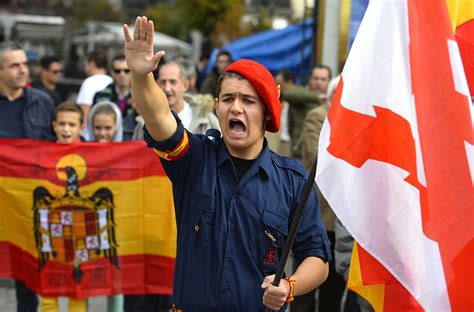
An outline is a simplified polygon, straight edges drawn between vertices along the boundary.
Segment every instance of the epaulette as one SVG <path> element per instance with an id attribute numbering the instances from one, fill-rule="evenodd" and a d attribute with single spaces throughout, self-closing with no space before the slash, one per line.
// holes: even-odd
<path id="1" fill-rule="evenodd" d="M 214 142 L 221 137 L 221 134 L 219 130 L 215 129 L 208 129 L 206 132 L 206 137 L 212 141 Z"/>
<path id="2" fill-rule="evenodd" d="M 275 153 L 272 157 L 272 160 L 275 165 L 283 169 L 287 169 L 295 172 L 304 177 L 308 174 L 302 165 L 302 164 L 297 161 L 297 160 L 279 155 Z"/>

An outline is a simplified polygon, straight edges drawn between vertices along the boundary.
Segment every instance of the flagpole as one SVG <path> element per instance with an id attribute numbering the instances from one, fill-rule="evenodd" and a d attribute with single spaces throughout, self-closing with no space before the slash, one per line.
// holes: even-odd
<path id="1" fill-rule="evenodd" d="M 295 239 L 300 223 L 306 207 L 306 203 L 308 199 L 315 180 L 316 169 L 317 163 L 317 159 L 315 159 L 308 179 L 304 187 L 300 202 L 296 210 L 284 248 L 282 254 L 280 261 L 279 266 L 275 275 L 272 285 L 278 287 L 282 278 L 285 266 L 289 256 L 289 254 Z M 273 310 L 267 308 L 266 311 L 268 312 Z"/>
<path id="2" fill-rule="evenodd" d="M 305 36 L 306 26 L 305 21 L 307 12 L 306 1 L 307 0 L 304 0 L 304 6 L 302 22 L 301 29 L 301 41 L 300 50 L 301 54 L 300 71 L 300 80 L 302 85 L 305 77 L 304 71 L 305 69 L 305 55 L 304 53 L 306 45 L 306 40 Z"/>
<path id="3" fill-rule="evenodd" d="M 321 61 L 318 60 L 318 36 L 319 28 L 318 30 L 319 22 L 319 2 L 320 1 L 316 0 L 314 2 L 313 12 L 312 34 L 313 32 L 312 39 L 311 68 L 312 68 Z"/>

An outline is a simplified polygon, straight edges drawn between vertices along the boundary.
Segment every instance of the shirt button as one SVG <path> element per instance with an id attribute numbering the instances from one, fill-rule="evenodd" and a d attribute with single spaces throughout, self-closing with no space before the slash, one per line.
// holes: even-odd
<path id="1" fill-rule="evenodd" d="M 236 197 L 240 196 L 240 192 L 239 191 L 235 191 L 237 192 L 234 194 L 234 197 Z"/>
<path id="2" fill-rule="evenodd" d="M 226 259 L 227 261 L 231 261 L 232 260 L 232 256 L 228 255 L 227 254 Z"/>
<path id="3" fill-rule="evenodd" d="M 198 232 L 200 229 L 200 227 L 197 223 L 194 227 L 195 232 Z"/>
<path id="4" fill-rule="evenodd" d="M 235 225 L 232 223 L 230 223 L 230 229 L 233 230 L 235 229 Z"/>
<path id="5" fill-rule="evenodd" d="M 229 287 L 223 287 L 222 291 L 224 292 L 224 293 L 229 291 Z"/>

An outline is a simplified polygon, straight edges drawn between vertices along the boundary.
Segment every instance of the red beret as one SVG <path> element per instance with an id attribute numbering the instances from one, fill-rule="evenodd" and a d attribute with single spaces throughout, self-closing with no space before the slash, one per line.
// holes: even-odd
<path id="1" fill-rule="evenodd" d="M 267 121 L 266 130 L 270 132 L 278 132 L 280 127 L 281 105 L 279 99 L 279 89 L 274 78 L 273 77 L 266 67 L 259 63 L 248 59 L 241 59 L 228 66 L 225 70 L 225 72 L 234 72 L 239 74 L 248 80 L 255 89 L 263 101 L 267 108 L 271 117 L 271 120 Z"/>

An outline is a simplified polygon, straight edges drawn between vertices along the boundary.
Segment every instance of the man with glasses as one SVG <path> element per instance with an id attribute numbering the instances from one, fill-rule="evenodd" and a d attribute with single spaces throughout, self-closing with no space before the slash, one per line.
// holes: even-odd
<path id="1" fill-rule="evenodd" d="M 211 70 L 206 78 L 203 82 L 200 91 L 203 94 L 211 94 L 215 99 L 217 96 L 217 82 L 219 77 L 224 71 L 232 62 L 232 57 L 230 52 L 223 50 L 218 53 L 216 59 L 216 64 Z"/>
<path id="2" fill-rule="evenodd" d="M 96 93 L 93 102 L 94 104 L 106 101 L 115 103 L 122 113 L 123 127 L 123 140 L 131 140 L 136 123 L 135 119 L 137 114 L 132 105 L 132 99 L 130 81 L 130 72 L 124 55 L 118 55 L 113 58 L 111 73 L 113 80 L 105 89 Z"/>
<path id="3" fill-rule="evenodd" d="M 59 58 L 52 55 L 41 58 L 40 62 L 41 68 L 39 81 L 34 82 L 33 87 L 37 88 L 47 93 L 52 99 L 56 107 L 67 99 L 67 93 L 65 87 L 60 82 L 63 72 L 62 66 Z"/>

